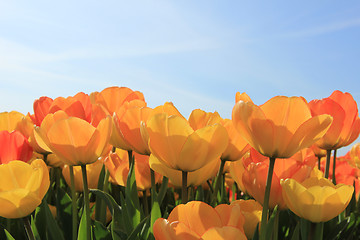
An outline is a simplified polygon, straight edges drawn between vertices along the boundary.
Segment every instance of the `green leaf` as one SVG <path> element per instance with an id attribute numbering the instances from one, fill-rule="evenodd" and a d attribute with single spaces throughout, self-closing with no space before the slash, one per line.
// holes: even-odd
<path id="1" fill-rule="evenodd" d="M 168 186 L 168 182 L 169 180 L 168 178 L 164 176 L 162 182 L 160 190 L 158 194 L 157 199 L 158 203 L 161 205 L 164 198 L 166 194 Z"/>
<path id="2" fill-rule="evenodd" d="M 265 239 L 271 239 L 271 238 L 273 231 L 273 230 L 277 231 L 277 229 L 274 229 L 274 227 L 275 219 L 277 214 L 278 208 L 278 204 L 274 209 L 272 213 L 266 226 L 265 235 Z"/>
<path id="3" fill-rule="evenodd" d="M 311 225 L 311 224 L 308 220 L 301 218 L 300 221 L 300 227 L 301 239 L 306 239 L 308 238 Z"/>
<path id="4" fill-rule="evenodd" d="M 84 208 L 83 211 L 81 218 L 79 227 L 78 232 L 78 239 L 86 239 L 87 235 L 87 231 L 86 216 Z M 90 239 L 93 239 L 93 227 L 91 223 L 90 227 L 91 229 L 91 235 Z"/>
<path id="5" fill-rule="evenodd" d="M 148 216 L 142 220 L 136 227 L 132 232 L 128 238 L 126 239 L 129 240 L 134 240 L 138 239 L 138 235 L 146 222 L 149 220 L 149 216 Z"/>
<path id="6" fill-rule="evenodd" d="M 292 235 L 291 240 L 300 240 L 300 235 L 299 237 L 300 231 L 300 222 L 298 222 L 294 230 Z"/>
<path id="7" fill-rule="evenodd" d="M 31 224 L 31 228 L 34 235 L 35 239 L 40 240 L 41 240 L 40 236 L 36 227 L 36 225 L 33 217 L 31 214 L 30 218 L 31 216 L 31 222 L 30 220 Z"/>
<path id="8" fill-rule="evenodd" d="M 7 238 L 7 240 L 15 240 L 15 238 L 13 238 L 11 234 L 5 229 L 4 230 L 5 234 Z"/>
<path id="9" fill-rule="evenodd" d="M 43 224 L 46 228 L 47 233 L 51 236 L 52 239 L 57 240 L 64 240 L 63 232 L 61 230 L 53 216 L 49 208 L 45 199 L 43 199 L 39 209 L 37 209 L 38 213 L 35 217 L 35 222 L 38 229 L 39 231 L 39 224 Z M 47 238 L 43 238 L 41 239 L 45 239 Z"/>
<path id="10" fill-rule="evenodd" d="M 71 239 L 72 237 L 72 200 L 70 196 L 61 188 L 60 187 L 56 189 L 56 201 L 57 215 L 57 219 L 60 223 L 60 227 L 62 227 L 65 239 Z"/>
<path id="11" fill-rule="evenodd" d="M 102 199 L 100 199 L 96 198 L 95 207 L 95 220 L 100 221 L 100 217 L 103 213 L 104 210 L 106 213 L 106 208 L 103 208 L 102 205 Z M 105 171 L 105 165 L 103 165 L 99 176 L 97 187 L 97 189 L 101 189 L 102 190 L 104 185 Z"/>
<path id="12" fill-rule="evenodd" d="M 96 240 L 111 240 L 111 234 L 109 230 L 100 222 L 98 221 L 94 221 L 93 235 Z"/>

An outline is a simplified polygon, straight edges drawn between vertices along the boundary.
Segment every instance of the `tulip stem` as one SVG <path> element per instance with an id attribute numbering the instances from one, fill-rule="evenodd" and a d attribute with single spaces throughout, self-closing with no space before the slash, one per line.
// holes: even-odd
<path id="1" fill-rule="evenodd" d="M 73 170 L 73 166 L 69 166 L 71 190 L 72 206 L 72 236 L 73 238 L 71 239 L 76 239 L 77 237 L 78 221 L 77 202 L 77 197 L 75 187 L 74 174 Z"/>
<path id="2" fill-rule="evenodd" d="M 318 156 L 318 168 L 320 171 L 321 167 L 321 158 L 322 157 Z"/>
<path id="3" fill-rule="evenodd" d="M 182 171 L 182 203 L 185 204 L 186 204 L 188 200 L 188 196 L 187 181 L 188 172 L 184 171 Z"/>
<path id="4" fill-rule="evenodd" d="M 23 220 L 25 229 L 29 240 L 35 240 L 35 237 L 33 232 L 31 226 L 29 219 L 29 216 L 22 218 Z"/>
<path id="5" fill-rule="evenodd" d="M 322 240 L 323 238 L 324 222 L 320 222 L 316 223 L 311 223 L 311 235 L 309 239 L 312 240 Z"/>
<path id="6" fill-rule="evenodd" d="M 332 180 L 333 184 L 336 185 L 336 178 L 335 174 L 336 166 L 336 157 L 337 151 L 336 149 L 332 152 L 334 152 L 333 159 L 333 165 Z"/>
<path id="7" fill-rule="evenodd" d="M 144 212 L 145 216 L 148 216 L 149 215 L 149 211 L 147 197 L 147 190 L 143 190 L 142 193 L 143 191 L 143 199 L 142 197 L 144 208 Z"/>
<path id="8" fill-rule="evenodd" d="M 266 183 L 265 193 L 263 205 L 262 216 L 261 221 L 260 238 L 261 240 L 265 240 L 267 228 L 268 214 L 269 202 L 270 194 L 272 179 L 273 171 L 275 163 L 275 159 L 277 158 L 271 157 L 270 158 L 269 165 Z"/>
<path id="9" fill-rule="evenodd" d="M 215 181 L 215 186 L 212 198 L 212 204 L 210 204 L 214 207 L 216 205 L 217 201 L 217 194 L 220 187 L 220 185 L 222 178 L 224 167 L 226 162 L 225 160 L 221 160 L 220 166 Z"/>
<path id="10" fill-rule="evenodd" d="M 91 222 L 90 215 L 89 196 L 89 191 L 88 187 L 87 176 L 86 165 L 81 165 L 83 182 L 84 202 L 84 206 L 83 215 L 85 212 L 86 224 L 86 239 L 89 240 L 91 239 Z"/>
<path id="11" fill-rule="evenodd" d="M 326 162 L 325 169 L 324 178 L 328 178 L 329 176 L 330 161 L 331 155 L 331 150 L 325 150 L 327 151 L 326 158 Z"/>
<path id="12" fill-rule="evenodd" d="M 155 179 L 155 174 L 154 170 L 150 168 L 151 184 L 151 209 L 155 200 L 155 196 L 157 196 L 156 186 Z"/>

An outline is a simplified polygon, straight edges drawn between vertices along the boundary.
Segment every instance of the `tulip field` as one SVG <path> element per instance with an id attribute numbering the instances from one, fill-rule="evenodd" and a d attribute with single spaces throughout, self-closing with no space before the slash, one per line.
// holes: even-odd
<path id="1" fill-rule="evenodd" d="M 154 108 L 148 107 L 143 93 L 124 87 L 113 86 L 89 94 L 80 92 L 73 96 L 51 98 L 44 95 L 34 100 L 33 107 L 28 113 L 13 112 L 0 112 L 0 239 L 53 239 L 57 240 L 78 239 L 104 239 L 129 240 L 133 239 L 182 240 L 252 239 L 257 240 L 360 239 L 360 207 L 359 203 L 360 143 L 356 143 L 360 130 L 360 121 L 357 104 L 351 94 L 335 90 L 329 97 L 321 99 L 306 99 L 302 97 L 275 96 L 261 105 L 255 105 L 248 94 L 239 92 L 235 95 L 231 119 L 225 119 L 216 112 L 206 112 L 200 109 L 194 109 L 189 116 L 183 116 L 170 101 Z M 351 150 L 343 156 L 338 155 L 336 150 L 349 145 Z"/>

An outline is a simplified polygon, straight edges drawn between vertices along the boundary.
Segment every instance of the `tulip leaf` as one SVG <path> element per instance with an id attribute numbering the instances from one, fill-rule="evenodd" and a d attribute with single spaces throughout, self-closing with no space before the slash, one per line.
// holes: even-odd
<path id="1" fill-rule="evenodd" d="M 274 230 L 277 231 L 278 231 L 278 229 L 274 229 L 275 220 L 277 219 L 275 219 L 278 215 L 278 206 L 275 206 L 275 207 L 272 213 L 266 226 L 265 233 L 265 239 L 271 239 L 271 237 L 273 233 Z"/>
<path id="2" fill-rule="evenodd" d="M 149 232 L 150 236 L 147 239 L 150 237 L 150 238 L 154 239 L 153 234 L 153 226 L 155 222 L 157 219 L 162 217 L 161 214 L 160 205 L 158 201 L 156 200 L 155 200 L 152 207 L 151 212 L 150 230 Z"/>
<path id="3" fill-rule="evenodd" d="M 127 207 L 127 205 L 124 197 L 121 191 L 120 196 L 120 200 L 123 211 L 124 210 L 122 215 L 122 219 L 124 223 L 125 229 L 128 235 L 129 234 L 130 234 L 132 230 L 132 224 L 128 214 Z"/>
<path id="4" fill-rule="evenodd" d="M 98 221 L 94 221 L 93 235 L 96 240 L 108 240 L 112 239 L 111 237 L 111 233 L 109 231 L 102 223 Z"/>
<path id="5" fill-rule="evenodd" d="M 294 230 L 292 235 L 291 240 L 301 240 L 299 236 L 300 232 L 300 222 L 298 222 Z"/>
<path id="6" fill-rule="evenodd" d="M 168 186 L 168 180 L 169 180 L 168 178 L 164 176 L 162 182 L 161 187 L 158 194 L 157 198 L 158 204 L 159 202 L 160 206 L 166 194 Z"/>
<path id="7" fill-rule="evenodd" d="M 95 206 L 95 219 L 104 223 L 105 225 L 105 222 L 100 220 L 104 214 L 104 210 L 105 212 L 105 217 L 106 215 L 106 208 L 101 207 L 104 205 L 102 204 L 103 200 L 102 199 L 97 197 L 96 199 Z M 97 189 L 101 189 L 102 190 L 104 186 L 105 170 L 105 165 L 103 165 L 99 176 L 97 187 Z M 102 220 L 104 220 L 103 218 Z"/>
<path id="8" fill-rule="evenodd" d="M 307 239 L 309 234 L 310 226 L 310 222 L 308 220 L 301 218 L 300 221 L 300 228 L 301 238 L 303 239 Z"/>
<path id="9" fill-rule="evenodd" d="M 131 233 L 127 239 L 128 240 L 135 240 L 139 239 L 138 235 L 145 224 L 149 219 L 149 216 L 148 216 L 142 220 Z"/>
<path id="10" fill-rule="evenodd" d="M 78 232 L 78 239 L 86 239 L 87 237 L 87 230 L 86 215 L 85 210 L 83 207 L 83 212 L 81 218 L 79 227 Z M 93 235 L 93 231 L 92 231 L 93 229 L 92 222 L 90 226 L 91 230 L 91 235 Z M 91 236 L 90 239 L 93 239 L 93 236 Z"/>
<path id="11" fill-rule="evenodd" d="M 4 230 L 7 240 L 15 240 L 15 239 L 5 228 Z"/>
<path id="12" fill-rule="evenodd" d="M 33 216 L 31 214 L 31 228 L 33 233 L 36 240 L 41 240 L 40 236 L 37 229 Z"/>
<path id="13" fill-rule="evenodd" d="M 56 189 L 56 201 L 57 217 L 58 221 L 60 221 L 62 229 L 66 239 L 71 239 L 72 237 L 72 200 L 68 194 L 61 188 L 60 187 Z"/>
<path id="14" fill-rule="evenodd" d="M 131 230 L 132 230 L 139 224 L 141 219 L 143 215 L 138 196 L 138 192 L 136 183 L 135 174 L 135 167 L 134 169 L 135 162 L 136 161 L 132 160 L 130 166 L 129 172 L 128 174 L 126 187 L 125 191 L 125 195 L 126 209 L 128 213 L 129 218 L 131 222 Z"/>
<path id="15" fill-rule="evenodd" d="M 38 229 L 39 229 L 39 225 L 42 225 L 46 227 L 46 230 L 53 240 L 64 240 L 63 232 L 61 230 L 53 216 L 49 208 L 45 199 L 45 197 L 37 210 L 37 214 L 35 216 L 35 222 Z"/>
<path id="16" fill-rule="evenodd" d="M 259 223 L 258 223 L 255 229 L 255 231 L 252 238 L 250 239 L 255 240 L 259 240 Z"/>

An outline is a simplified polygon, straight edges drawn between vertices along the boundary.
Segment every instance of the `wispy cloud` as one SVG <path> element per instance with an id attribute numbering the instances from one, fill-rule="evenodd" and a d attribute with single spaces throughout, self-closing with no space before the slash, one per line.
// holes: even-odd
<path id="1" fill-rule="evenodd" d="M 351 19 L 349 20 L 336 22 L 329 24 L 314 27 L 306 29 L 290 32 L 278 35 L 278 37 L 294 38 L 309 37 L 321 35 L 340 31 L 344 30 L 349 28 L 358 27 L 360 26 L 360 18 L 354 18 L 356 19 Z"/>

